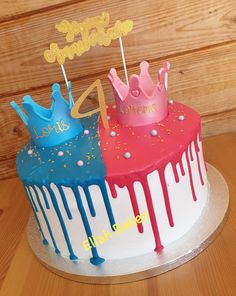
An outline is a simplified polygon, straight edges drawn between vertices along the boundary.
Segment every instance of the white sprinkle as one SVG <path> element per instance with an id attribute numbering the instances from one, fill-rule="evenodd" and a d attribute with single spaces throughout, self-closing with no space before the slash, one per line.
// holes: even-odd
<path id="1" fill-rule="evenodd" d="M 84 134 L 87 135 L 89 134 L 89 130 L 85 129 L 87 130 L 84 130 Z"/>
<path id="2" fill-rule="evenodd" d="M 59 151 L 58 154 L 59 158 L 60 157 L 64 155 L 64 152 L 63 151 Z"/>
<path id="3" fill-rule="evenodd" d="M 183 115 L 181 115 L 177 118 L 181 121 L 185 120 L 185 116 Z"/>
<path id="4" fill-rule="evenodd" d="M 77 163 L 78 166 L 83 166 L 84 164 L 85 163 L 81 160 L 80 159 Z"/>
<path id="5" fill-rule="evenodd" d="M 131 153 L 130 152 L 126 152 L 123 154 L 124 158 L 128 159 L 131 158 Z"/>
<path id="6" fill-rule="evenodd" d="M 171 99 L 169 100 L 169 104 L 173 104 L 174 101 Z"/>
<path id="7" fill-rule="evenodd" d="M 111 131 L 110 134 L 111 137 L 115 137 L 117 135 L 115 131 Z"/>
<path id="8" fill-rule="evenodd" d="M 151 130 L 150 134 L 153 136 L 157 136 L 158 134 L 157 130 L 153 129 L 154 130 Z"/>
<path id="9" fill-rule="evenodd" d="M 108 114 L 107 119 L 108 120 L 110 120 L 110 116 Z"/>
<path id="10" fill-rule="evenodd" d="M 116 105 L 112 105 L 112 108 L 115 109 L 116 109 Z"/>
<path id="11" fill-rule="evenodd" d="M 31 149 L 30 148 L 27 152 L 28 155 L 32 155 L 33 154 L 33 150 Z"/>

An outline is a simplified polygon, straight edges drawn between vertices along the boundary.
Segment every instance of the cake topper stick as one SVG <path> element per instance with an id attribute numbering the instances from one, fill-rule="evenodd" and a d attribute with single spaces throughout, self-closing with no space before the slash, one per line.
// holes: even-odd
<path id="1" fill-rule="evenodd" d="M 160 83 L 165 85 L 166 91 L 168 88 L 168 72 L 170 68 L 170 63 L 168 62 L 167 61 L 161 69 L 160 69 L 158 74 Z"/>
<path id="2" fill-rule="evenodd" d="M 119 37 L 119 41 L 121 53 L 123 65 L 125 74 L 126 81 L 128 86 L 129 86 L 129 83 L 127 70 L 125 58 L 124 49 L 122 39 L 123 38 Z"/>
<path id="3" fill-rule="evenodd" d="M 74 104 L 74 102 L 71 91 L 71 83 L 69 84 L 65 71 L 64 66 L 65 65 L 61 64 L 61 67 L 65 82 L 66 82 L 67 90 L 68 90 L 69 98 L 70 107 L 72 107 Z"/>
<path id="4" fill-rule="evenodd" d="M 68 90 L 68 81 L 65 71 L 64 66 L 65 65 L 61 64 L 62 74 L 63 72 L 64 79 L 66 83 L 67 88 Z"/>

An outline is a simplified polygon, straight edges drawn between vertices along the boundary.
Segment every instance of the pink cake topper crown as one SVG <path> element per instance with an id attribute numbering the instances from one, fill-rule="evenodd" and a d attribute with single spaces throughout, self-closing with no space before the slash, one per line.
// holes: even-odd
<path id="1" fill-rule="evenodd" d="M 112 86 L 116 103 L 118 120 L 122 125 L 133 126 L 138 126 L 147 125 L 152 123 L 159 122 L 167 116 L 168 112 L 168 105 L 167 84 L 168 72 L 170 65 L 167 61 L 162 68 L 158 72 L 158 81 L 155 83 L 152 79 L 149 73 L 149 62 L 143 61 L 140 65 L 140 75 L 131 75 L 129 81 L 129 85 L 127 85 L 121 81 L 117 74 L 116 70 L 112 68 L 108 76 Z"/>

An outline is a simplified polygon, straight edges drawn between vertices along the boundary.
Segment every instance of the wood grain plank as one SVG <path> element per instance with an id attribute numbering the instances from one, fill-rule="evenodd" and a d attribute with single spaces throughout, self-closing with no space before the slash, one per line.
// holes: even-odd
<path id="1" fill-rule="evenodd" d="M 223 230 L 216 239 L 205 251 L 189 262 L 174 270 L 153 278 L 141 281 L 119 285 L 92 285 L 73 282 L 58 276 L 48 271 L 40 264 L 31 251 L 26 240 L 26 236 L 23 236 L 2 286 L 1 296 L 31 296 L 54 295 L 61 296 L 68 295 L 72 296 L 81 295 L 92 296 L 92 295 L 115 296 L 125 295 L 146 296 L 150 295 L 167 296 L 181 296 L 185 295 L 198 296 L 222 295 L 227 296 L 234 296 L 236 292 L 235 280 L 236 260 L 235 251 L 236 253 L 236 199 L 232 197 L 236 195 L 235 173 L 236 153 L 235 155 L 236 143 L 236 133 L 212 137 L 204 139 L 204 151 L 206 160 L 217 168 L 224 176 L 228 184 L 231 195 L 230 214 Z M 10 232 L 15 226 L 13 220 L 8 226 Z M 1 182 L 0 184 L 0 193 L 1 189 Z"/>
<path id="2" fill-rule="evenodd" d="M 30 208 L 27 201 L 23 188 L 18 179 L 8 180 L 0 181 L 0 246 L 0 288 L 15 252 L 16 247 L 17 247 L 28 220 L 29 210 Z"/>
<path id="3" fill-rule="evenodd" d="M 127 64 L 132 65 L 144 59 L 153 60 L 168 56 L 178 55 L 184 52 L 235 40 L 235 0 L 224 1 L 220 0 L 211 1 L 205 0 L 195 0 L 187 1 L 183 0 L 163 1 L 159 0 L 135 1 L 135 8 L 132 0 L 128 0 L 117 3 L 117 1 L 91 1 L 80 2 L 52 11 L 46 11 L 36 15 L 29 16 L 3 24 L 0 28 L 0 38 L 4 41 L 0 43 L 1 60 L 0 75 L 0 92 L 3 97 L 21 92 L 26 89 L 32 89 L 36 87 L 47 86 L 55 80 L 55 75 L 59 70 L 57 64 L 52 65 L 45 62 L 42 55 L 44 50 L 51 42 L 56 41 L 61 45 L 65 44 L 63 35 L 55 32 L 54 24 L 63 19 L 76 20 L 80 21 L 89 16 L 97 15 L 105 10 L 109 11 L 113 22 L 119 18 L 125 19 L 130 18 L 134 20 L 135 25 L 134 30 L 124 40 L 126 52 Z M 109 48 L 97 47 L 73 61 L 66 62 L 65 67 L 69 79 L 80 78 L 103 71 L 106 72 L 112 66 L 122 66 L 118 41 L 114 41 Z"/>
<path id="4" fill-rule="evenodd" d="M 213 136 L 219 134 L 223 134 L 231 132 L 236 131 L 236 109 L 233 110 L 224 112 L 216 114 L 214 114 L 202 117 L 202 123 L 203 135 L 204 137 L 209 136 Z"/>
<path id="5" fill-rule="evenodd" d="M 202 115 L 203 125 L 203 133 L 205 136 L 218 134 L 236 130 L 236 102 L 235 98 L 236 94 L 236 69 L 234 66 L 236 63 L 236 43 L 230 44 L 197 52 L 193 52 L 182 56 L 177 56 L 169 59 L 172 65 L 169 82 L 170 82 L 169 91 L 170 97 L 191 107 L 198 111 Z M 3 100 L 0 105 L 0 136 L 1 140 L 0 151 L 0 178 L 5 178 L 9 176 L 15 176 L 15 157 L 16 153 L 26 141 L 28 137 L 28 132 L 15 112 L 9 104 L 13 98 L 20 104 L 23 95 L 20 94 L 13 97 L 8 97 Z M 42 87 L 44 88 L 33 90 L 30 94 L 42 105 L 49 106 L 50 100 L 50 87 Z M 95 80 L 93 76 L 73 81 L 73 93 L 75 99 Z M 112 91 L 105 74 L 98 75 L 102 80 L 108 104 L 113 101 Z M 96 95 L 92 94 L 83 106 L 84 111 L 96 107 L 97 103 Z M 163 61 L 159 60 L 151 63 L 150 70 L 154 78 L 158 68 L 162 65 Z M 128 68 L 130 73 L 138 73 L 138 66 Z M 54 80 L 60 79 L 60 71 L 55 73 Z M 66 98 L 65 84 L 63 82 L 62 90 Z M 124 74 L 121 69 L 119 72 L 122 78 Z"/>
<path id="6" fill-rule="evenodd" d="M 1 0 L 0 7 L 0 23 L 8 21 L 17 18 L 38 13 L 40 13 L 46 9 L 49 10 L 61 7 L 61 5 L 67 5 L 71 3 L 74 3 L 76 1 L 62 0 L 39 0 L 35 1 L 29 0 L 14 0 L 16 1 L 8 0 Z"/>

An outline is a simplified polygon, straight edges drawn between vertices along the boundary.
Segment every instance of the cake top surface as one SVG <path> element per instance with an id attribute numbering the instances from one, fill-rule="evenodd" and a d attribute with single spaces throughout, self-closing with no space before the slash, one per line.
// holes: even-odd
<path id="1" fill-rule="evenodd" d="M 128 171 L 138 173 L 144 170 L 151 172 L 155 167 L 160 168 L 167 165 L 171 156 L 176 154 L 181 155 L 191 139 L 191 137 L 199 131 L 199 127 L 200 121 L 199 114 L 190 108 L 182 104 L 174 102 L 171 99 L 168 108 L 168 115 L 165 119 L 158 123 L 143 126 L 131 127 L 129 126 L 125 127 L 120 125 L 117 120 L 117 114 L 111 106 L 108 108 L 110 130 L 108 131 L 104 130 L 100 123 L 100 132 L 102 156 L 106 166 L 108 177 L 119 176 L 126 175 Z M 111 131 L 115 132 L 116 136 L 111 136 Z"/>
<path id="2" fill-rule="evenodd" d="M 20 178 L 25 182 L 30 184 L 35 182 L 44 184 L 50 182 L 59 183 L 63 185 L 71 185 L 73 182 L 77 184 L 92 184 L 96 180 L 100 180 L 101 178 L 126 175 L 132 172 L 148 171 L 152 171 L 154 166 L 159 167 L 167 164 L 169 160 L 165 158 L 175 153 L 182 154 L 194 131 L 198 130 L 200 122 L 198 113 L 186 106 L 171 101 L 168 107 L 169 113 L 167 117 L 161 122 L 140 127 L 121 126 L 117 121 L 114 105 L 108 107 L 109 121 L 110 128 L 107 130 L 103 128 L 101 118 L 98 123 L 98 114 L 80 120 L 84 128 L 84 133 L 59 145 L 51 147 L 37 147 L 31 140 L 21 149 L 17 156 L 17 165 Z"/>

